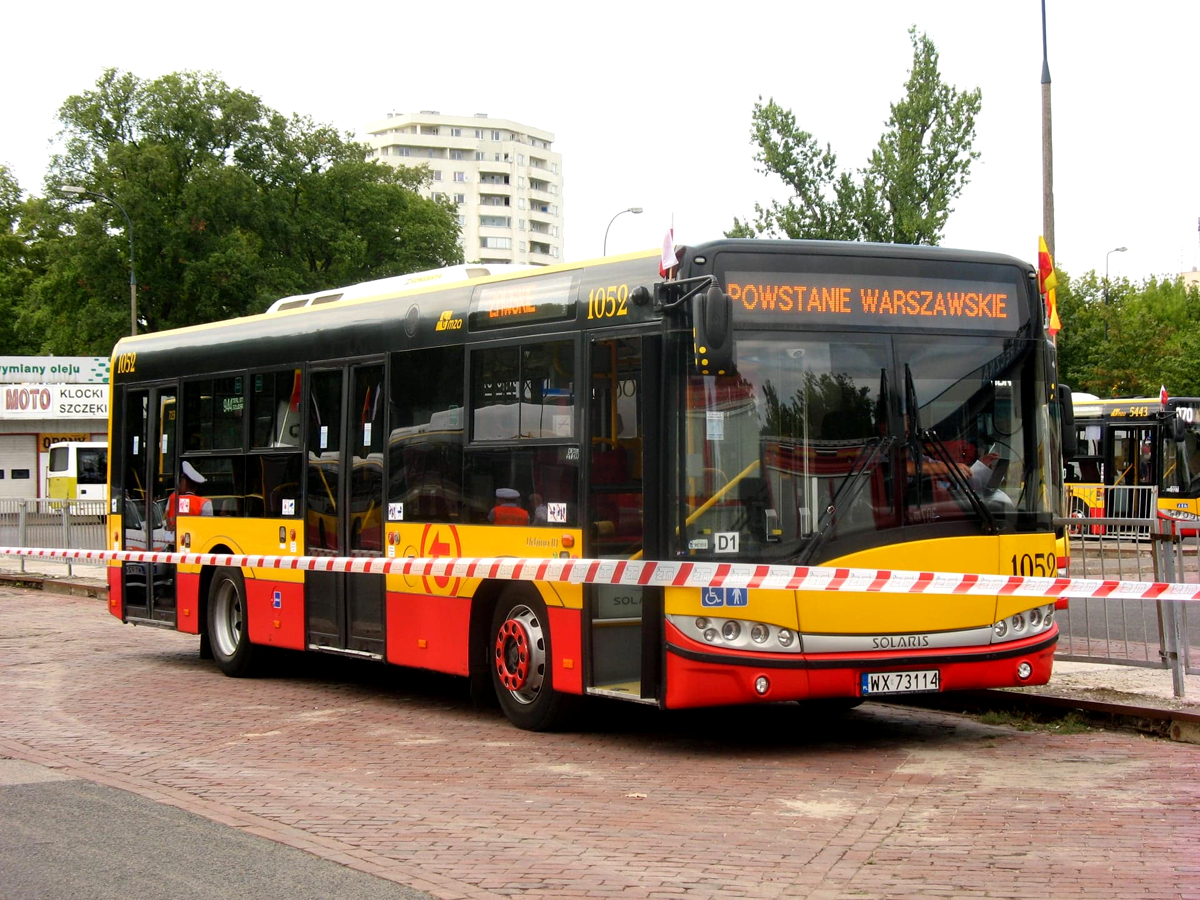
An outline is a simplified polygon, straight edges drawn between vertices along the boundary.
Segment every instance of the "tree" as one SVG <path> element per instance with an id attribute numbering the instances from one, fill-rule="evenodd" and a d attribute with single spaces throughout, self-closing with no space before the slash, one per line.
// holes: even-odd
<path id="1" fill-rule="evenodd" d="M 1058 304 L 1063 326 L 1057 337 L 1059 377 L 1074 389 L 1104 396 L 1156 396 L 1162 385 L 1174 396 L 1200 396 L 1200 294 L 1195 287 L 1186 288 L 1181 279 L 1158 280 L 1153 277 L 1138 285 L 1121 278 L 1110 283 L 1106 292 L 1102 279 L 1092 270 L 1077 280 L 1058 270 Z"/>
<path id="2" fill-rule="evenodd" d="M 761 173 L 780 178 L 794 196 L 765 206 L 756 203 L 753 223 L 735 218 L 727 237 L 767 236 L 800 239 L 856 240 L 937 245 L 955 201 L 969 180 L 971 164 L 980 154 L 972 149 L 981 101 L 980 89 L 962 92 L 942 81 L 938 67 L 938 54 L 932 40 L 912 28 L 913 61 L 902 100 L 892 105 L 887 127 L 866 167 L 857 172 L 858 180 L 838 168 L 837 157 L 829 143 L 822 148 L 812 134 L 798 128 L 794 114 L 771 99 L 764 104 L 760 96 L 752 112 L 751 142 L 756 148 L 754 159 Z"/>
<path id="3" fill-rule="evenodd" d="M 71 183 L 110 197 L 125 209 L 133 223 L 140 330 L 154 331 L 258 312 L 281 296 L 462 262 L 455 208 L 447 202 L 422 198 L 417 189 L 430 183 L 428 169 L 398 169 L 367 160 L 368 148 L 306 117 L 276 113 L 248 92 L 228 86 L 213 73 L 180 72 L 149 81 L 110 68 L 97 81 L 95 89 L 67 98 L 60 111 L 64 152 L 53 161 L 47 182 L 52 190 Z M 47 270 L 28 289 L 21 325 L 42 337 L 41 350 L 59 353 L 108 353 L 116 339 L 129 331 L 128 292 L 129 266 L 125 219 L 113 205 L 93 198 L 91 203 L 71 205 L 61 213 L 61 238 L 47 254 Z"/>
<path id="4" fill-rule="evenodd" d="M 45 209 L 44 203 L 24 196 L 18 182 L 7 167 L 0 165 L 0 351 L 9 354 L 24 354 L 32 351 L 36 344 L 30 340 L 31 336 L 18 327 L 18 315 L 30 286 L 45 270 L 43 242 L 38 239 L 38 224 Z"/>

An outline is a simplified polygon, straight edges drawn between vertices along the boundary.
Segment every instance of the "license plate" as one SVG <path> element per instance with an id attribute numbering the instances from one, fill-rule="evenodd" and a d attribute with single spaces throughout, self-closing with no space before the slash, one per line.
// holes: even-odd
<path id="1" fill-rule="evenodd" d="M 889 694 L 900 694 L 930 692 L 936 692 L 940 690 L 939 670 L 932 670 L 915 670 L 878 673 L 869 673 L 865 672 L 861 674 L 861 696 Z"/>

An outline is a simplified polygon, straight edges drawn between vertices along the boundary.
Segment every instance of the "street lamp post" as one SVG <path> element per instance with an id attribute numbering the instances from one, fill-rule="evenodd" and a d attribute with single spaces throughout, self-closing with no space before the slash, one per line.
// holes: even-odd
<path id="1" fill-rule="evenodd" d="M 1109 258 L 1113 252 L 1126 252 L 1127 247 L 1122 246 L 1111 250 L 1106 253 L 1106 265 L 1104 285 L 1105 323 L 1105 338 L 1107 341 L 1108 335 L 1108 326 L 1109 286 Z"/>
<path id="2" fill-rule="evenodd" d="M 602 255 L 606 256 L 607 239 L 609 230 L 613 222 L 616 218 L 625 213 L 641 214 L 643 212 L 643 208 L 639 207 L 631 207 L 620 211 L 611 218 L 606 229 Z"/>
<path id="3" fill-rule="evenodd" d="M 110 203 L 120 211 L 126 221 L 130 250 L 130 300 L 131 322 L 131 335 L 137 335 L 137 316 L 136 281 L 134 263 L 134 248 L 132 224 L 129 216 L 122 206 L 115 200 L 109 196 L 74 185 L 62 185 L 61 192 L 79 197 L 86 196 L 94 197 Z"/>

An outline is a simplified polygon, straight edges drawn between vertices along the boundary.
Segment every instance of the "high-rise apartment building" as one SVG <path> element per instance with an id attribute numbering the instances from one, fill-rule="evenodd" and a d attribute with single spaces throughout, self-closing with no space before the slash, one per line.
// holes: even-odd
<path id="1" fill-rule="evenodd" d="M 416 113 L 395 113 L 366 127 L 365 143 L 373 148 L 374 158 L 393 165 L 427 165 L 433 173 L 433 184 L 424 193 L 448 197 L 457 206 L 466 262 L 550 265 L 563 260 L 563 184 L 561 155 L 552 150 L 554 134 L 503 119 L 489 118 L 485 113 L 468 116 L 443 115 L 433 110 Z"/>

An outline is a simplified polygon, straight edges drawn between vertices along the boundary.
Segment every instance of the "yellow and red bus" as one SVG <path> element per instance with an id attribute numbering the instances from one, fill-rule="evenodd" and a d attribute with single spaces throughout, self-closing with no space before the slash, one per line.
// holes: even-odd
<path id="1" fill-rule="evenodd" d="M 680 264 L 663 277 L 657 251 L 425 285 L 368 283 L 341 291 L 338 301 L 121 340 L 112 363 L 112 547 L 167 547 L 194 552 L 292 556 L 590 558 L 781 564 L 1046 575 L 1057 571 L 1053 517 L 1063 503 L 1055 357 L 1031 265 L 1007 256 L 927 247 L 811 242 L 721 240 L 677 249 Z M 580 696 L 598 695 L 670 708 L 790 700 L 850 705 L 881 694 L 1045 683 L 1058 635 L 1053 606 L 1021 597 L 600 585 L 129 563 L 109 566 L 110 611 L 123 620 L 199 634 L 202 648 L 231 677 L 253 673 L 269 647 L 355 656 L 465 676 L 477 697 L 493 693 L 513 723 L 533 730 L 557 726 Z"/>
<path id="2" fill-rule="evenodd" d="M 1078 451 L 1065 461 L 1069 511 L 1073 517 L 1114 516 L 1158 517 L 1171 523 L 1178 533 L 1194 535 L 1200 527 L 1200 397 L 1154 397 L 1102 398 L 1077 392 L 1072 398 Z M 1110 496 L 1117 496 L 1120 509 L 1107 509 L 1106 500 Z M 1107 488 L 1144 488 L 1115 494 Z"/>

